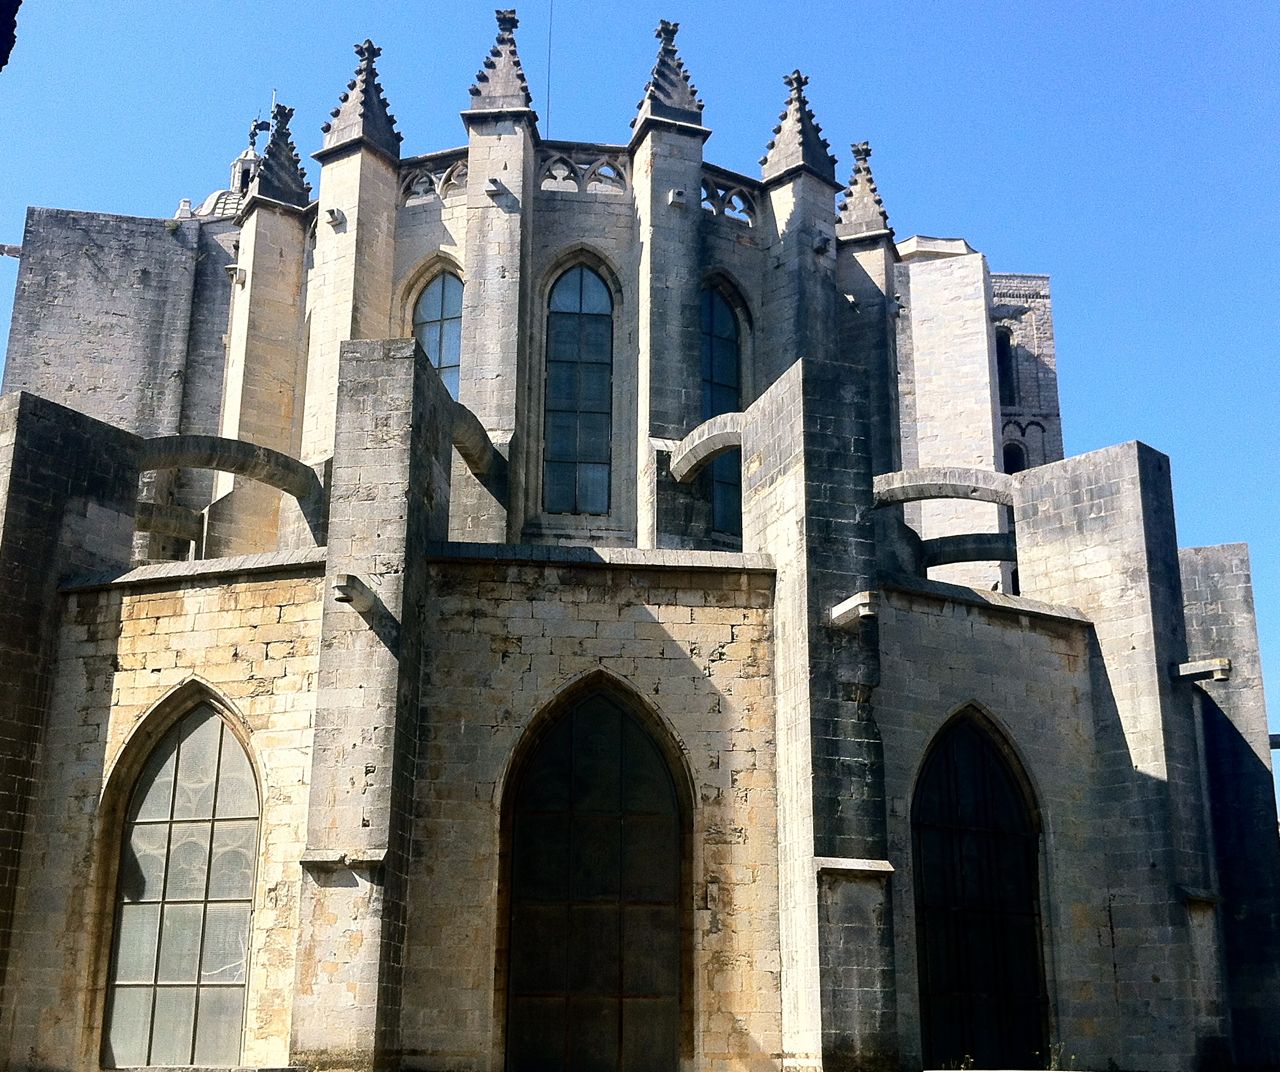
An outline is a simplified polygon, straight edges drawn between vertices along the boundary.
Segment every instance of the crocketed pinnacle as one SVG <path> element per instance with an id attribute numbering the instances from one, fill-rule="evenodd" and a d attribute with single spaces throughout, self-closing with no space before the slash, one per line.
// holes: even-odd
<path id="1" fill-rule="evenodd" d="M 354 78 L 340 96 L 340 105 L 331 112 L 332 120 L 321 127 L 324 136 L 322 152 L 355 142 L 362 141 L 393 159 L 398 159 L 402 136 L 395 128 L 395 120 L 378 79 L 375 61 L 382 51 L 370 39 L 353 46 L 359 59 Z"/>
<path id="2" fill-rule="evenodd" d="M 765 156 L 761 158 L 764 179 L 768 181 L 798 169 L 808 170 L 834 186 L 838 186 L 835 177 L 835 158 L 829 153 L 829 143 L 823 137 L 804 92 L 809 79 L 797 70 L 783 78 L 790 91 L 785 109 L 779 116 L 779 124 L 773 128 L 774 137 L 767 146 Z"/>
<path id="3" fill-rule="evenodd" d="M 532 101 L 516 46 L 514 33 L 519 23 L 514 10 L 499 10 L 495 12 L 499 32 L 496 42 L 476 76 L 475 84 L 470 87 L 471 111 L 505 111 L 530 109 Z"/>
<path id="4" fill-rule="evenodd" d="M 639 113 L 632 122 L 633 127 L 649 116 L 685 123 L 700 125 L 704 104 L 699 98 L 675 46 L 675 37 L 679 29 L 678 23 L 661 20 L 655 35 L 661 43 L 656 62 L 638 107 Z"/>
<path id="5" fill-rule="evenodd" d="M 844 191 L 837 222 L 837 234 L 844 236 L 853 236 L 885 231 L 892 233 L 884 206 L 869 165 L 871 148 L 868 142 L 852 144 L 854 167 L 848 185 Z"/>
<path id="6" fill-rule="evenodd" d="M 295 110 L 277 103 L 273 108 L 271 130 L 269 138 L 249 191 L 250 197 L 257 196 L 300 208 L 309 205 L 311 188 L 303 173 L 299 155 L 293 143 L 288 124 Z"/>

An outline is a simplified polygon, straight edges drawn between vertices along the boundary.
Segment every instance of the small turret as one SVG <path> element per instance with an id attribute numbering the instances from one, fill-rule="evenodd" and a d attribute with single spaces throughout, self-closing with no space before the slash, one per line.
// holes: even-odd
<path id="1" fill-rule="evenodd" d="M 288 125 L 294 113 L 293 109 L 277 103 L 273 108 L 271 130 L 267 145 L 249 187 L 248 196 L 264 198 L 299 208 L 305 208 L 310 202 L 311 187 L 307 182 Z"/>
<path id="2" fill-rule="evenodd" d="M 496 41 L 469 91 L 472 99 L 470 108 L 471 112 L 499 112 L 531 110 L 532 100 L 517 50 L 514 33 L 519 23 L 514 10 L 499 10 L 495 12 L 499 31 Z"/>
<path id="3" fill-rule="evenodd" d="M 844 192 L 837 223 L 837 236 L 841 238 L 872 234 L 887 231 L 891 238 L 893 232 L 889 225 L 888 217 L 869 165 L 871 150 L 869 143 L 863 142 L 851 145 L 855 165 L 848 184 Z"/>
<path id="4" fill-rule="evenodd" d="M 321 127 L 324 137 L 321 151 L 315 155 L 319 160 L 333 150 L 361 142 L 394 161 L 399 159 L 402 136 L 395 128 L 395 121 L 378 78 L 375 61 L 382 51 L 370 39 L 354 46 L 359 61 L 354 77 L 340 97 L 340 105 L 331 112 L 332 122 L 327 122 Z"/>
<path id="5" fill-rule="evenodd" d="M 804 92 L 809 79 L 797 69 L 783 78 L 790 91 L 786 106 L 779 118 L 779 124 L 773 128 L 774 138 L 770 141 L 760 162 L 763 167 L 763 177 L 766 182 L 772 182 L 799 170 L 808 171 L 838 189 L 835 177 L 835 158 L 829 153 L 829 143 L 823 137 Z"/>
<path id="6" fill-rule="evenodd" d="M 646 119 L 655 118 L 701 126 L 704 104 L 699 98 L 675 46 L 675 38 L 680 24 L 662 20 L 654 34 L 661 43 L 656 62 L 641 100 L 637 105 L 638 113 L 631 123 L 634 130 L 641 130 Z"/>

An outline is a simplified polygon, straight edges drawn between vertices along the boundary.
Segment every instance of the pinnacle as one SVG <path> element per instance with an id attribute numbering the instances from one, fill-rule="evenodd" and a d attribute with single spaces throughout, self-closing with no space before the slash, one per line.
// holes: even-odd
<path id="1" fill-rule="evenodd" d="M 339 98 L 340 105 L 331 112 L 332 121 L 321 126 L 324 138 L 321 152 L 359 141 L 363 141 L 394 160 L 399 158 L 402 136 L 395 130 L 395 122 L 378 79 L 375 62 L 383 50 L 367 39 L 354 47 L 359 62 L 353 78 Z"/>
<path id="2" fill-rule="evenodd" d="M 891 230 L 885 210 L 869 165 L 871 150 L 869 143 L 862 142 L 851 145 L 855 164 L 838 213 L 837 234 L 843 236 L 853 236 Z"/>
<path id="3" fill-rule="evenodd" d="M 651 116 L 702 126 L 703 102 L 698 99 L 696 87 L 692 83 L 675 46 L 675 39 L 680 24 L 661 19 L 654 36 L 661 42 L 656 62 L 638 107 L 639 113 L 632 123 L 633 129 L 644 117 Z"/>
<path id="4" fill-rule="evenodd" d="M 250 196 L 258 196 L 299 208 L 308 206 L 311 189 L 302 170 L 300 158 L 288 127 L 295 110 L 277 103 L 273 108 L 270 135 L 249 191 Z"/>
<path id="5" fill-rule="evenodd" d="M 822 136 L 821 128 L 816 121 L 804 91 L 810 79 L 796 69 L 783 79 L 789 90 L 786 107 L 779 117 L 779 124 L 773 128 L 774 137 L 767 146 L 765 156 L 761 158 L 766 182 L 796 169 L 806 169 L 836 187 L 834 158 L 829 151 L 829 143 Z"/>
<path id="6" fill-rule="evenodd" d="M 515 11 L 508 9 L 495 12 L 499 32 L 496 41 L 470 89 L 472 99 L 471 111 L 494 111 L 527 110 L 532 106 L 532 100 L 516 46 L 514 31 L 519 26 Z"/>

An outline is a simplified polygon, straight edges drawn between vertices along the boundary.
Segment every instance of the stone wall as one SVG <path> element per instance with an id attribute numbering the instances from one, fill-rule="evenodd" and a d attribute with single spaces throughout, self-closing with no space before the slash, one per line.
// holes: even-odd
<path id="1" fill-rule="evenodd" d="M 998 326 L 1010 331 L 1015 369 L 1014 404 L 1000 408 L 1001 444 L 1015 442 L 1024 446 L 1029 466 L 1060 460 L 1064 456 L 1051 296 L 1048 276 L 992 273 L 992 314 Z"/>
<path id="2" fill-rule="evenodd" d="M 171 221 L 35 208 L 28 213 L 3 386 L 5 391 L 24 390 L 73 407 L 97 419 L 144 436 L 176 433 L 179 425 L 200 228 L 197 221 Z"/>
<path id="3" fill-rule="evenodd" d="M 57 586 L 69 573 L 121 565 L 128 561 L 133 533 L 137 484 L 136 437 L 25 392 L 13 392 L 0 399 L 0 574 L 5 580 L 5 598 L 0 608 L 0 1007 L 15 984 L 6 970 L 13 907 L 20 863 L 31 845 L 23 833 L 38 778 L 37 756 L 46 718 L 46 706 L 58 613 Z"/>
<path id="4" fill-rule="evenodd" d="M 1228 658 L 1231 662 L 1230 678 L 1222 682 L 1203 677 L 1197 682 L 1217 870 L 1217 891 L 1222 897 L 1223 948 L 1229 985 L 1235 1057 L 1241 1068 L 1258 1069 L 1280 1066 L 1280 1025 L 1273 1013 L 1280 1001 L 1280 838 L 1277 834 L 1275 791 L 1248 550 L 1244 544 L 1184 549 L 1179 552 L 1187 631 L 1188 654 L 1191 659 Z"/>
<path id="5" fill-rule="evenodd" d="M 1110 942 L 1102 849 L 1107 815 L 1096 807 L 1097 782 L 1087 622 L 1078 614 L 1010 597 L 987 597 L 952 586 L 921 581 L 916 588 L 888 588 L 879 610 L 882 680 L 874 695 L 875 718 L 883 741 L 885 791 L 888 803 L 890 885 L 898 1000 L 898 1030 L 904 1067 L 918 1066 L 921 1056 L 919 985 L 911 807 L 917 779 L 930 743 L 952 716 L 967 708 L 976 708 L 996 729 L 1025 772 L 1033 789 L 1041 831 L 1041 927 L 1052 1041 L 1062 1043 L 1062 1067 L 1106 1068 L 1108 1058 L 1121 1052 L 1126 1031 L 1111 988 Z"/>
<path id="6" fill-rule="evenodd" d="M 144 567 L 116 581 L 66 594 L 55 656 L 57 669 L 39 767 L 38 790 L 28 829 L 16 909 L 12 972 L 22 985 L 9 991 L 0 1016 L 0 1063 L 8 1068 L 97 1068 L 123 811 L 146 753 L 174 721 L 201 700 L 213 700 L 247 746 L 260 780 L 261 812 L 244 1050 L 246 1065 L 287 1065 L 298 934 L 299 863 L 305 836 L 318 653 L 322 559 L 313 552 L 292 558 L 225 560 L 203 577 L 200 564 Z"/>
<path id="7" fill-rule="evenodd" d="M 682 1039 L 680 1052 L 698 1069 L 777 1069 L 781 1056 L 771 614 L 772 576 L 722 555 L 724 569 L 693 569 L 695 553 L 622 552 L 612 564 L 589 553 L 537 561 L 517 549 L 459 562 L 446 546 L 431 565 L 426 609 L 413 870 L 410 877 L 402 1036 L 405 1054 L 426 1067 L 457 1070 L 496 1067 L 504 1046 L 499 934 L 504 925 L 499 808 L 513 756 L 525 734 L 573 686 L 611 688 L 684 758 L 673 775 L 692 791 L 690 884 L 683 892 L 694 969 L 686 981 L 691 1035 Z"/>
<path id="8" fill-rule="evenodd" d="M 917 466 L 963 466 L 990 470 L 999 468 L 994 338 L 990 321 L 990 282 L 984 258 L 959 240 L 918 240 L 922 242 L 944 242 L 949 252 L 953 247 L 967 251 L 908 255 L 895 271 L 909 279 L 910 304 L 907 309 L 909 340 L 911 385 L 903 393 L 910 396 L 913 422 L 903 424 L 903 436 L 912 443 L 903 449 L 904 464 L 913 456 Z M 909 519 L 919 518 L 919 534 L 926 539 L 953 534 L 1000 531 L 1003 523 L 999 508 L 993 504 L 961 500 L 926 501 L 908 512 Z M 1002 568 L 990 563 L 964 563 L 933 568 L 931 577 L 987 589 L 1001 580 Z"/>
<path id="9" fill-rule="evenodd" d="M 1168 459 L 1140 443 L 1130 443 L 1028 470 L 1018 477 L 1014 503 L 1022 590 L 1027 596 L 1079 608 L 1093 623 L 1096 640 L 1091 656 L 1099 806 L 1110 821 L 1104 849 L 1115 990 L 1127 1033 L 1113 1059 L 1121 1067 L 1179 1070 L 1198 1060 L 1220 1060 L 1229 1026 L 1213 902 L 1202 894 L 1213 879 L 1200 748 L 1191 686 L 1175 677 L 1173 669 L 1188 656 Z"/>

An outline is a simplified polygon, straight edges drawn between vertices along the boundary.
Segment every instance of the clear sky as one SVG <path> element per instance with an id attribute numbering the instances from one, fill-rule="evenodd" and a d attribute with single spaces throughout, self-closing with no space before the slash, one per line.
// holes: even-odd
<path id="1" fill-rule="evenodd" d="M 961 236 L 987 254 L 992 270 L 1051 274 L 1066 447 L 1072 455 L 1136 437 L 1171 455 L 1182 545 L 1250 542 L 1274 729 L 1280 730 L 1280 456 L 1280 258 L 1280 5 L 1273 1 L 1203 3 L 1097 0 L 1035 4 L 1004 2 L 662 2 L 539 1 L 521 6 L 518 42 L 545 136 L 623 142 L 657 48 L 652 32 L 660 16 L 681 22 L 678 46 L 706 105 L 709 160 L 753 174 L 785 98 L 782 76 L 797 66 L 810 76 L 809 96 L 847 177 L 850 141 L 870 140 L 873 170 L 897 235 Z M 253 116 L 267 113 L 273 90 L 297 111 L 293 126 L 304 160 L 319 147 L 319 130 L 356 64 L 350 45 L 368 35 L 383 48 L 381 77 L 410 155 L 464 143 L 458 110 L 495 33 L 491 5 L 468 2 L 342 2 L 29 0 L 20 11 L 17 48 L 0 81 L 0 243 L 19 243 L 26 204 L 163 216 L 223 185 Z M 0 257 L 0 333 L 6 333 L 17 262 Z"/>

